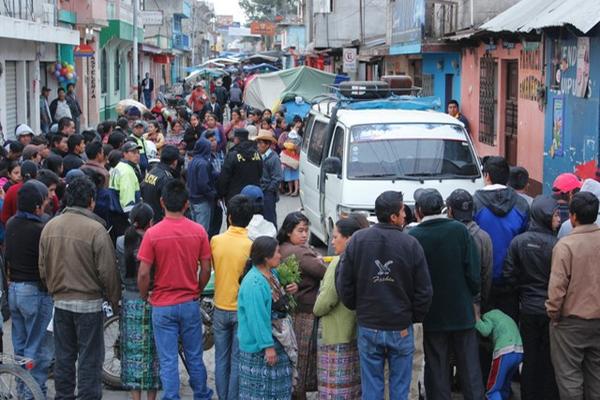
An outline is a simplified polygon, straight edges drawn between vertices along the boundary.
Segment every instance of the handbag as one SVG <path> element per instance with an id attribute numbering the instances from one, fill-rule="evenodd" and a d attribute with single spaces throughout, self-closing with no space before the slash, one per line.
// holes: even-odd
<path id="1" fill-rule="evenodd" d="M 293 152 L 293 156 L 288 150 L 284 150 L 281 154 L 280 157 L 281 163 L 290 168 L 295 170 L 299 168 L 299 156 L 294 153 Z"/>

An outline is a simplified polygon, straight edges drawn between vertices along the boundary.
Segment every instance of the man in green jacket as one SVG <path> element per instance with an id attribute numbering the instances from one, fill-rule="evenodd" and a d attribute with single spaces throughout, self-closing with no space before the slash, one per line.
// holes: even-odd
<path id="1" fill-rule="evenodd" d="M 110 179 L 109 188 L 115 190 L 119 195 L 119 202 L 124 212 L 127 214 L 140 199 L 140 185 L 141 177 L 138 165 L 140 158 L 140 154 L 141 146 L 134 142 L 130 141 L 125 143 L 121 148 L 123 155 L 123 159 L 110 172 Z"/>
<path id="2" fill-rule="evenodd" d="M 483 389 L 481 371 L 479 366 L 478 343 L 475 328 L 474 297 L 480 293 L 480 263 L 478 253 L 472 238 L 464 225 L 443 215 L 444 200 L 439 192 L 433 188 L 416 191 L 414 198 L 416 202 L 415 208 L 421 223 L 409 232 L 422 246 L 426 257 L 433 288 L 433 296 L 432 303 L 423 323 L 425 360 L 425 387 L 428 400 L 445 400 L 451 398 L 449 349 L 454 350 L 464 398 L 468 400 L 479 400 L 483 398 Z"/>

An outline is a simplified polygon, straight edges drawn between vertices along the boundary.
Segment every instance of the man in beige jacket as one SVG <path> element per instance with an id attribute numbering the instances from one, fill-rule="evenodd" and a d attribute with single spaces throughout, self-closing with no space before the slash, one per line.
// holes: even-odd
<path id="1" fill-rule="evenodd" d="M 593 193 L 581 192 L 573 196 L 569 208 L 571 222 L 574 228 L 572 232 L 557 243 L 553 251 L 551 273 L 546 304 L 547 313 L 552 320 L 550 330 L 551 355 L 561 399 L 577 400 L 590 399 L 600 399 L 600 271 L 598 260 L 600 253 L 600 227 L 595 224 L 599 207 L 599 200 Z"/>
<path id="2" fill-rule="evenodd" d="M 55 385 L 57 399 L 74 399 L 77 385 L 78 398 L 89 400 L 102 399 L 102 366 L 104 359 L 103 314 L 103 299 L 107 298 L 116 312 L 121 293 L 121 288 L 114 250 L 110 237 L 104 225 L 104 221 L 92 212 L 95 204 L 95 186 L 86 176 L 76 179 L 67 186 L 65 197 L 67 206 L 62 214 L 48 222 L 41 233 L 39 249 L 39 265 L 40 277 L 46 285 L 54 301 Z"/>

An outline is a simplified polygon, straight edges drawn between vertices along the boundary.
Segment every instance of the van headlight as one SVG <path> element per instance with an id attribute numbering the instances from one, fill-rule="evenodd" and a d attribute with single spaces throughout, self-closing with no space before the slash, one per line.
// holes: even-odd
<path id="1" fill-rule="evenodd" d="M 337 214 L 339 219 L 347 218 L 353 211 L 353 209 L 349 207 L 341 205 L 338 205 L 337 208 Z"/>
<path id="2" fill-rule="evenodd" d="M 337 214 L 339 219 L 347 218 L 351 213 L 356 213 L 363 214 L 367 219 L 370 215 L 370 213 L 368 210 L 360 209 L 353 209 L 353 208 L 341 205 L 337 205 Z"/>

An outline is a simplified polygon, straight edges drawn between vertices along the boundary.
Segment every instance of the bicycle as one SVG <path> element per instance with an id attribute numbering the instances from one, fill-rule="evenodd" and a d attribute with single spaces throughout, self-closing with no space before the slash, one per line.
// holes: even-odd
<path id="1" fill-rule="evenodd" d="M 3 353 L 0 353 L 0 400 L 19 399 L 24 390 L 29 390 L 32 400 L 45 400 L 42 390 L 29 371 L 34 367 L 34 363 L 32 359 Z"/>
<path id="2" fill-rule="evenodd" d="M 121 352 L 120 347 L 121 343 L 119 323 L 120 319 L 119 315 L 113 315 L 104 322 L 104 331 L 105 357 L 102 369 L 103 382 L 108 386 L 117 389 L 122 388 L 121 375 L 121 363 L 120 358 Z M 214 340 L 212 328 L 212 317 L 214 309 L 213 299 L 210 296 L 202 297 L 198 300 L 203 324 L 203 350 L 209 350 L 214 344 Z M 188 372 L 188 366 L 186 362 L 181 343 L 179 345 L 179 356 L 185 368 Z M 1 396 L 0 400 L 4 400 Z"/>

